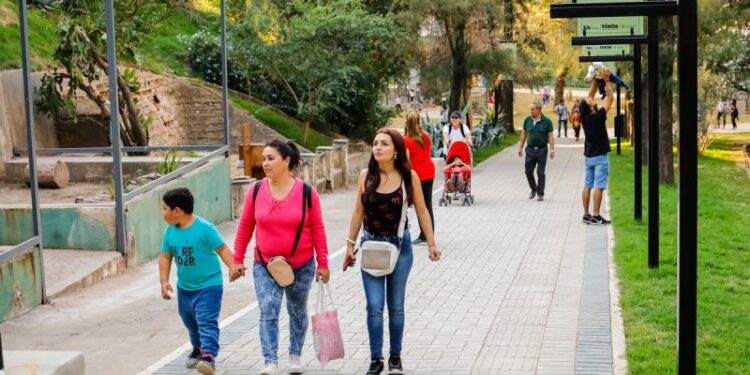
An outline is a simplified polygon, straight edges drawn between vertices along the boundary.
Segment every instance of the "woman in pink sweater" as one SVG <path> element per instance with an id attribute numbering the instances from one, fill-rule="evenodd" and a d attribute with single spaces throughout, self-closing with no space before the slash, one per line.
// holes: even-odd
<path id="1" fill-rule="evenodd" d="M 313 277 L 327 283 L 329 278 L 327 242 L 318 193 L 311 188 L 311 205 L 305 205 L 303 199 L 305 183 L 291 174 L 300 164 L 300 154 L 294 143 L 274 140 L 266 144 L 263 153 L 263 168 L 267 177 L 260 181 L 248 191 L 235 240 L 234 257 L 235 264 L 243 265 L 248 245 L 255 230 L 256 246 L 252 251 L 254 284 L 260 311 L 260 335 L 262 350 L 266 366 L 259 374 L 275 374 L 278 369 L 278 339 L 279 335 L 278 320 L 281 307 L 282 296 L 286 294 L 290 319 L 289 374 L 300 374 L 304 371 L 300 363 L 300 357 L 308 326 L 307 301 Z M 284 288 L 280 287 L 266 269 L 265 264 L 274 256 L 283 256 L 291 265 L 294 272 L 294 283 Z M 303 218 L 302 210 L 307 210 L 296 249 L 294 245 L 298 229 Z"/>

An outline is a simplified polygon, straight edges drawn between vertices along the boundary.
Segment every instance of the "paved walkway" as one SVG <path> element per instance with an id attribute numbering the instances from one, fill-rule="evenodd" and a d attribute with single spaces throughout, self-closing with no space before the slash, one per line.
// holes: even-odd
<path id="1" fill-rule="evenodd" d="M 582 144 L 564 138 L 557 147 L 558 156 L 547 164 L 547 190 L 544 203 L 527 199 L 528 189 L 523 172 L 523 161 L 517 157 L 515 147 L 507 149 L 476 168 L 473 185 L 476 202 L 474 206 L 435 207 L 438 244 L 445 256 L 439 263 L 428 261 L 425 247 L 415 247 L 415 261 L 407 291 L 406 312 L 407 325 L 402 356 L 407 374 L 603 374 L 622 373 L 623 364 L 619 357 L 624 353 L 621 323 L 614 312 L 608 244 L 612 236 L 609 227 L 587 226 L 581 223 L 580 193 L 583 179 Z M 338 309 L 347 355 L 347 359 L 334 361 L 323 367 L 315 360 L 311 333 L 307 339 L 302 358 L 307 367 L 307 374 L 363 374 L 370 362 L 365 320 L 365 299 L 359 270 L 340 272 L 341 253 L 333 249 L 331 285 Z M 218 374 L 255 374 L 263 365 L 258 334 L 259 310 L 253 304 L 222 323 L 221 350 L 217 365 Z M 185 374 L 184 362 L 187 344 L 147 369 L 144 373 Z M 285 374 L 287 364 L 288 321 L 286 312 L 281 313 L 280 364 Z M 348 216 L 348 207 L 324 207 L 327 221 L 333 213 Z M 343 238 L 347 225 L 328 229 Z"/>

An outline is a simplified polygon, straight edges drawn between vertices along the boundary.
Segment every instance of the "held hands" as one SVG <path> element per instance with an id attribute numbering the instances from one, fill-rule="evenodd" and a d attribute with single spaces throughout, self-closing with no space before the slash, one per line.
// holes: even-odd
<path id="1" fill-rule="evenodd" d="M 231 283 L 241 277 L 244 277 L 247 269 L 244 265 L 240 264 L 234 264 L 229 271 L 229 277 Z"/>
<path id="2" fill-rule="evenodd" d="M 316 282 L 321 281 L 322 279 L 323 283 L 328 283 L 330 276 L 330 270 L 326 269 L 317 269 L 316 274 Z"/>
<path id="3" fill-rule="evenodd" d="M 166 282 L 162 282 L 161 285 L 161 290 L 162 298 L 166 300 L 170 300 L 171 298 L 171 293 L 173 289 L 170 283 L 168 281 Z"/>

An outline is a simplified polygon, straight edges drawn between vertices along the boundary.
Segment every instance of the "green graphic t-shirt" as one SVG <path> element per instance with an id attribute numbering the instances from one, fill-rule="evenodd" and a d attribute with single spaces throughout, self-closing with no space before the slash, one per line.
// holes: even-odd
<path id="1" fill-rule="evenodd" d="M 193 224 L 184 229 L 171 225 L 165 229 L 161 252 L 171 253 L 177 266 L 177 286 L 182 289 L 192 291 L 223 284 L 219 255 L 214 251 L 225 243 L 213 224 L 200 217 L 196 216 Z"/>

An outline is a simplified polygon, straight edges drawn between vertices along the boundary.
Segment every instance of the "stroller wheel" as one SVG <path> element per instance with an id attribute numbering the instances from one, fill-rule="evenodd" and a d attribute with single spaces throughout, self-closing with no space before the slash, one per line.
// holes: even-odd
<path id="1" fill-rule="evenodd" d="M 445 201 L 442 197 L 439 201 L 439 206 L 443 206 L 445 203 Z"/>
<path id="2" fill-rule="evenodd" d="M 474 204 L 474 196 L 471 196 L 469 197 L 471 204 Z"/>
<path id="3" fill-rule="evenodd" d="M 468 205 L 468 201 L 465 197 L 463 200 L 462 198 L 462 206 L 466 206 Z"/>

